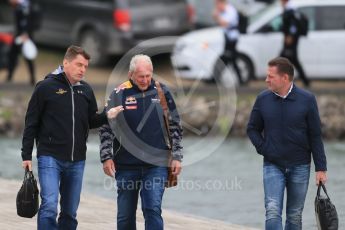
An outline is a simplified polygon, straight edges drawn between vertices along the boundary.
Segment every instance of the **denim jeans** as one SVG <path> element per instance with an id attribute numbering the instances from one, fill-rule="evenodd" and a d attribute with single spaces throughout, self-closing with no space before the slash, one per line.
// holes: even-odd
<path id="1" fill-rule="evenodd" d="M 136 213 L 139 191 L 140 193 L 142 210 L 145 220 L 145 229 L 154 230 L 163 230 L 163 220 L 161 214 L 161 209 L 162 199 L 165 188 L 164 186 L 167 179 L 167 167 L 154 167 L 150 168 L 143 168 L 132 170 L 118 170 L 115 175 L 118 195 L 117 200 L 117 207 L 118 211 L 117 216 L 117 230 L 136 230 Z"/>
<path id="2" fill-rule="evenodd" d="M 263 178 L 265 197 L 266 220 L 265 229 L 268 230 L 283 230 L 282 221 L 282 213 L 284 197 L 284 192 L 286 187 L 287 200 L 286 207 L 286 217 L 285 230 L 298 230 L 302 229 L 302 215 L 309 182 L 310 170 L 310 164 L 294 166 L 293 167 L 283 168 L 265 161 L 263 169 Z"/>
<path id="3" fill-rule="evenodd" d="M 76 229 L 78 223 L 76 219 L 82 186 L 83 174 L 85 163 L 85 161 L 71 162 L 58 160 L 50 156 L 38 156 L 38 173 L 41 191 L 40 190 L 41 202 L 38 214 L 37 222 L 38 226 L 38 230 L 54 230 L 58 229 L 65 230 L 72 230 Z M 61 196 L 60 201 L 61 210 L 59 215 L 58 222 L 56 221 L 59 192 Z"/>

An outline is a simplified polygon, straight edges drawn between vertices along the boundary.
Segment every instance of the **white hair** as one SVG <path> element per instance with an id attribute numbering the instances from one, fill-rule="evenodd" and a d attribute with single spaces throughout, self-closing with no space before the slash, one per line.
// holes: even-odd
<path id="1" fill-rule="evenodd" d="M 138 61 L 144 61 L 151 65 L 152 66 L 153 66 L 152 63 L 151 58 L 149 56 L 142 54 L 138 54 L 134 56 L 133 56 L 130 62 L 129 71 L 131 72 L 135 72 L 136 68 L 136 63 L 137 65 Z"/>

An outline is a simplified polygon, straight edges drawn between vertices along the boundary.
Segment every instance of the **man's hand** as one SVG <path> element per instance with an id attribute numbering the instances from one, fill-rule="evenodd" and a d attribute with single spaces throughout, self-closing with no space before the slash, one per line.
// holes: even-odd
<path id="1" fill-rule="evenodd" d="M 177 160 L 172 160 L 171 165 L 172 166 L 170 166 L 172 170 L 172 174 L 175 175 L 179 175 L 181 171 L 182 167 L 181 169 L 181 162 Z"/>
<path id="2" fill-rule="evenodd" d="M 31 170 L 32 172 L 32 161 L 28 160 L 27 161 L 23 161 L 22 163 L 22 167 L 25 169 L 28 168 L 30 172 Z"/>
<path id="3" fill-rule="evenodd" d="M 114 177 L 115 175 L 115 170 L 116 172 L 114 161 L 111 159 L 106 160 L 103 164 L 103 169 L 105 174 L 111 177 Z"/>
<path id="4" fill-rule="evenodd" d="M 291 45 L 292 44 L 294 39 L 293 36 L 289 35 L 287 37 L 286 35 L 285 42 L 286 45 Z"/>
<path id="5" fill-rule="evenodd" d="M 107 113 L 107 115 L 108 119 L 112 119 L 116 118 L 118 114 L 124 110 L 123 106 L 121 105 L 110 109 Z"/>
<path id="6" fill-rule="evenodd" d="M 316 185 L 319 185 L 320 180 L 324 185 L 326 183 L 327 179 L 326 171 L 317 171 L 316 174 Z"/>

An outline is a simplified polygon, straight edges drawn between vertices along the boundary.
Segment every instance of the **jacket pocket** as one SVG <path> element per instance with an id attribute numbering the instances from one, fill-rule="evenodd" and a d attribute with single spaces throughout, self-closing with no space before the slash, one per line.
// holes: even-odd
<path id="1" fill-rule="evenodd" d="M 261 148 L 260 154 L 269 159 L 275 158 L 277 155 L 277 148 L 275 146 L 273 141 L 269 138 L 265 139 L 263 144 Z"/>

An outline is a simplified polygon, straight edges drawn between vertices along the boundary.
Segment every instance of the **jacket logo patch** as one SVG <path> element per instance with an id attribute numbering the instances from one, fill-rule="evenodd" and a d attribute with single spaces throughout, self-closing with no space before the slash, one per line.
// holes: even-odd
<path id="1" fill-rule="evenodd" d="M 128 110 L 133 110 L 137 109 L 137 105 L 132 105 L 130 106 L 125 106 L 125 109 Z"/>
<path id="2" fill-rule="evenodd" d="M 159 104 L 160 103 L 160 99 L 156 98 L 151 98 L 151 102 L 154 103 L 158 103 Z"/>
<path id="3" fill-rule="evenodd" d="M 57 94 L 61 95 L 67 93 L 67 91 L 65 90 L 60 88 L 56 93 Z"/>
<path id="4" fill-rule="evenodd" d="M 125 103 L 126 105 L 130 105 L 137 104 L 137 101 L 135 97 L 131 96 L 130 96 L 126 98 Z"/>

